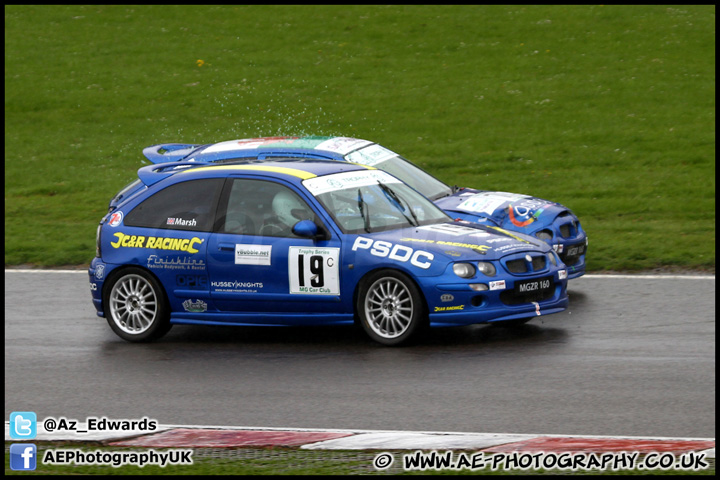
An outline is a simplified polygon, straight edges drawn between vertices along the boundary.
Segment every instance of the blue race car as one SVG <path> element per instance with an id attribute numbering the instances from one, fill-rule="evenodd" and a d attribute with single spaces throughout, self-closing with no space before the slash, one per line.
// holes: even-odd
<path id="1" fill-rule="evenodd" d="M 567 269 L 547 242 L 492 226 L 457 222 L 408 185 L 383 170 L 345 162 L 294 158 L 254 163 L 224 164 L 183 161 L 142 167 L 138 172 L 141 187 L 127 190 L 97 228 L 97 254 L 89 269 L 90 290 L 98 316 L 105 317 L 116 334 L 129 341 L 147 341 L 159 338 L 174 324 L 271 326 L 351 324 L 357 320 L 371 338 L 385 345 L 401 344 L 428 326 L 458 326 L 494 322 L 509 325 L 522 323 L 538 316 L 563 311 L 567 306 Z"/>
<path id="2" fill-rule="evenodd" d="M 321 158 L 358 163 L 387 171 L 417 190 L 454 218 L 501 228 L 533 236 L 547 242 L 560 256 L 567 267 L 569 279 L 581 277 L 585 272 L 585 257 L 588 239 L 577 217 L 566 207 L 557 203 L 526 195 L 503 192 L 483 191 L 466 188 L 450 187 L 390 150 L 370 141 L 345 137 L 268 137 L 228 141 L 210 145 L 169 144 L 150 146 L 143 151 L 145 155 L 153 164 L 183 160 L 191 160 L 203 162 L 232 162 L 243 161 L 254 162 L 278 157 Z"/>

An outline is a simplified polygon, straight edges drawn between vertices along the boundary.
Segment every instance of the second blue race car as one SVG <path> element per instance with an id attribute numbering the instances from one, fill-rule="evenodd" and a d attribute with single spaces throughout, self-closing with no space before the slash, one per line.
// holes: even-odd
<path id="1" fill-rule="evenodd" d="M 159 338 L 174 324 L 235 325 L 326 325 L 360 323 L 371 338 L 387 346 L 404 343 L 428 326 L 459 326 L 483 323 L 519 324 L 543 315 L 561 312 L 567 307 L 567 270 L 555 251 L 542 240 L 496 227 L 456 221 L 408 185 L 387 172 L 358 164 L 324 160 L 288 158 L 258 163 L 223 164 L 183 161 L 146 166 L 138 170 L 139 184 L 120 193 L 97 229 L 97 254 L 88 271 L 94 307 L 118 336 L 130 341 L 147 341 Z"/>

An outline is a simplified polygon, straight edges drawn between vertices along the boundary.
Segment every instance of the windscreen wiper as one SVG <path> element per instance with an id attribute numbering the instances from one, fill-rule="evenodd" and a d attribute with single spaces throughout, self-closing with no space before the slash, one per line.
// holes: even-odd
<path id="1" fill-rule="evenodd" d="M 414 219 L 414 223 L 405 213 L 406 208 L 402 206 L 403 201 L 400 198 L 391 188 L 379 181 L 378 182 L 379 186 L 386 195 L 390 199 L 395 203 L 397 207 L 409 223 L 413 226 L 418 226 L 419 224 L 417 217 L 407 201 L 405 201 L 408 210 Z"/>
<path id="2" fill-rule="evenodd" d="M 363 198 L 362 194 L 360 189 L 358 189 L 358 207 L 362 218 L 364 223 L 364 228 L 367 233 L 371 233 L 370 232 L 369 218 L 367 212 L 367 205 Z"/>

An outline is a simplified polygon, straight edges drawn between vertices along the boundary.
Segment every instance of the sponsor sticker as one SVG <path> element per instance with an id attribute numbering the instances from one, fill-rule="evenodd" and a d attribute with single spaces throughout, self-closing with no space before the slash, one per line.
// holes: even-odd
<path id="1" fill-rule="evenodd" d="M 451 224 L 437 224 L 435 225 L 430 225 L 419 227 L 418 226 L 417 230 L 423 231 L 440 233 L 455 236 L 459 236 L 479 233 L 477 229 L 470 227 L 466 227 L 461 225 Z"/>
<path id="2" fill-rule="evenodd" d="M 250 293 L 257 293 L 259 289 L 263 289 L 265 285 L 261 282 L 243 281 L 234 280 L 232 281 L 212 281 L 211 286 L 214 291 L 221 292 Z"/>
<path id="3" fill-rule="evenodd" d="M 238 150 L 245 150 L 258 148 L 267 145 L 275 143 L 290 143 L 300 137 L 268 137 L 266 138 L 246 139 L 221 142 L 206 148 L 202 153 L 211 153 Z"/>
<path id="4" fill-rule="evenodd" d="M 395 153 L 377 144 L 375 144 L 346 155 L 346 159 L 351 162 L 373 167 L 389 159 L 397 156 Z"/>
<path id="5" fill-rule="evenodd" d="M 457 306 L 438 307 L 438 306 L 434 307 L 434 312 L 456 311 L 458 311 L 464 310 L 464 305 L 455 305 Z"/>
<path id="6" fill-rule="evenodd" d="M 187 312 L 198 313 L 207 311 L 207 303 L 199 299 L 194 302 L 190 299 L 188 299 L 183 302 L 183 307 Z"/>
<path id="7" fill-rule="evenodd" d="M 235 264 L 254 265 L 271 265 L 272 245 L 240 244 L 235 244 Z"/>
<path id="8" fill-rule="evenodd" d="M 202 275 L 176 275 L 176 286 L 193 289 L 201 289 L 206 290 L 208 282 L 207 277 Z"/>
<path id="9" fill-rule="evenodd" d="M 113 213 L 112 213 L 109 219 L 108 224 L 110 227 L 115 227 L 119 225 L 122 221 L 123 217 L 123 213 L 122 211 L 118 211 Z"/>
<path id="10" fill-rule="evenodd" d="M 484 254 L 492 248 L 487 245 L 471 244 L 460 242 L 456 242 L 441 240 L 436 240 L 420 239 L 409 237 L 405 237 L 400 239 L 400 241 L 405 242 L 411 242 L 433 244 L 445 246 L 450 246 L 454 247 L 467 248 L 471 249 L 480 254 Z M 352 248 L 355 250 L 355 247 Z M 376 253 L 370 252 L 374 254 Z M 357 245 L 357 239 L 356 242 Z"/>
<path id="11" fill-rule="evenodd" d="M 325 150 L 335 152 L 344 155 L 364 145 L 372 143 L 366 140 L 344 137 L 334 137 L 318 144 L 315 148 L 318 150 Z"/>
<path id="12" fill-rule="evenodd" d="M 377 185 L 379 181 L 385 184 L 400 183 L 399 180 L 383 171 L 379 170 L 369 170 L 365 171 L 356 171 L 346 172 L 309 179 L 304 181 L 303 184 L 313 196 L 318 196 L 330 192 L 342 190 L 350 188 L 358 188 L 373 185 Z"/>
<path id="13" fill-rule="evenodd" d="M 492 192 L 490 193 L 480 193 L 472 195 L 463 202 L 456 208 L 469 212 L 483 213 L 491 215 L 499 208 L 508 203 L 527 198 L 530 196 L 503 192 Z"/>
<path id="14" fill-rule="evenodd" d="M 150 268 L 175 269 L 204 270 L 206 267 L 204 260 L 186 256 L 182 257 L 169 258 L 167 257 L 161 257 L 153 254 L 148 257 L 147 262 L 147 267 Z"/>
<path id="15" fill-rule="evenodd" d="M 489 290 L 498 290 L 505 289 L 506 285 L 505 280 L 501 280 L 497 281 L 493 281 L 489 282 Z"/>
<path id="16" fill-rule="evenodd" d="M 392 260 L 400 262 L 409 262 L 414 266 L 424 269 L 428 269 L 431 265 L 434 258 L 434 254 L 421 250 L 416 250 L 407 246 L 399 244 L 394 244 L 386 241 L 378 240 L 374 241 L 369 238 L 358 236 L 352 247 L 352 251 L 363 250 L 369 250 L 369 254 L 382 258 L 386 257 Z"/>
<path id="17" fill-rule="evenodd" d="M 96 266 L 95 271 L 95 278 L 99 280 L 101 280 L 104 276 L 105 265 L 104 264 L 100 264 Z"/>
<path id="18" fill-rule="evenodd" d="M 144 248 L 162 250 L 171 250 L 184 251 L 190 253 L 198 253 L 196 246 L 200 245 L 205 241 L 197 236 L 190 239 L 184 238 L 158 237 L 151 236 L 147 237 L 139 235 L 128 235 L 121 232 L 113 234 L 118 240 L 109 244 L 114 248 Z"/>
<path id="19" fill-rule="evenodd" d="M 167 225 L 174 226 L 196 226 L 197 224 L 196 219 L 189 219 L 191 220 L 180 218 L 175 218 L 171 217 L 167 219 Z"/>

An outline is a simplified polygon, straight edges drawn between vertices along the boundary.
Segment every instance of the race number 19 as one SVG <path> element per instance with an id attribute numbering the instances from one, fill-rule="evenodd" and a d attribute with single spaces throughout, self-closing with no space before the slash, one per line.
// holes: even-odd
<path id="1" fill-rule="evenodd" d="M 296 294 L 339 295 L 339 248 L 295 247 L 289 247 L 289 268 L 290 294 Z"/>

